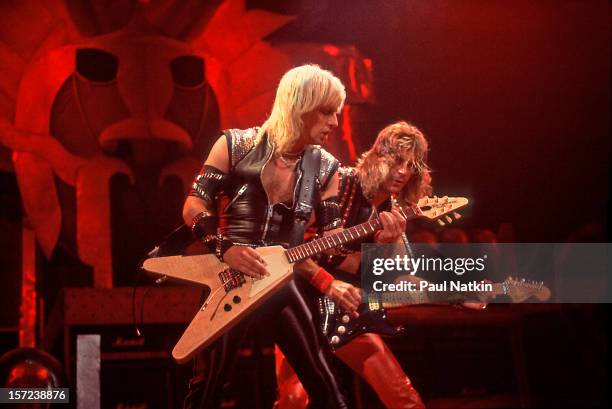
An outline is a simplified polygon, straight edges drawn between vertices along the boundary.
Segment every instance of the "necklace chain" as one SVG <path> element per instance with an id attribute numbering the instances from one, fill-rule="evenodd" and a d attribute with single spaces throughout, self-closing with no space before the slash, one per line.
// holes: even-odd
<path id="1" fill-rule="evenodd" d="M 278 157 L 285 165 L 285 166 L 290 167 L 294 165 L 299 159 L 299 155 L 293 158 L 285 158 L 283 154 L 279 154 Z"/>

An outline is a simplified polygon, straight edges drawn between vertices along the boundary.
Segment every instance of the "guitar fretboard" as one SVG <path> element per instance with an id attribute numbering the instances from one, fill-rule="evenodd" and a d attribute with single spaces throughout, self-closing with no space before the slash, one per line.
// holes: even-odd
<path id="1" fill-rule="evenodd" d="M 352 227 L 331 235 L 319 238 L 319 239 L 288 249 L 285 253 L 289 261 L 292 263 L 302 260 L 339 245 L 354 241 L 371 234 L 383 227 L 377 218 L 364 223 Z M 403 208 L 406 220 L 410 220 L 423 214 L 417 205 Z"/>
<path id="2" fill-rule="evenodd" d="M 422 290 L 395 292 L 386 292 L 379 295 L 380 302 L 384 308 L 395 308 L 408 305 L 431 303 L 455 303 L 469 301 L 480 301 L 482 296 L 494 296 L 502 293 L 501 285 L 497 283 L 493 283 L 493 292 L 489 293 L 485 293 L 476 291 L 434 291 Z"/>
<path id="3" fill-rule="evenodd" d="M 285 254 L 288 260 L 292 263 L 302 260 L 334 247 L 353 241 L 373 233 L 383 227 L 377 218 L 376 218 L 367 222 L 354 226 L 332 235 L 323 237 L 313 241 L 286 250 Z M 469 201 L 465 198 L 433 197 L 434 198 L 424 197 L 416 204 L 410 206 L 400 207 L 407 221 L 422 216 L 434 219 L 466 205 Z"/>
<path id="4" fill-rule="evenodd" d="M 383 227 L 378 219 L 373 219 L 369 221 L 352 227 L 331 235 L 322 237 L 318 239 L 300 245 L 287 250 L 285 253 L 289 261 L 292 263 L 302 260 L 334 247 L 354 241 L 369 235 Z"/>
<path id="5" fill-rule="evenodd" d="M 465 298 L 465 294 L 454 292 L 432 292 L 425 290 L 413 290 L 415 291 L 393 292 L 385 293 L 381 294 L 381 301 L 384 308 L 394 308 L 409 305 L 435 303 L 461 301 Z"/>

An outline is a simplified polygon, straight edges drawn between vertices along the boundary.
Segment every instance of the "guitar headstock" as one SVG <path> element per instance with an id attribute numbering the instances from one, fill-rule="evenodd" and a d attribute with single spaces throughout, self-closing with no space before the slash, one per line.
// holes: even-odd
<path id="1" fill-rule="evenodd" d="M 424 197 L 419 200 L 417 205 L 412 207 L 412 209 L 416 215 L 426 217 L 433 220 L 438 218 L 438 223 L 442 226 L 455 220 L 460 218 L 461 216 L 456 210 L 460 209 L 468 204 L 468 199 L 464 197 L 450 197 L 446 196 L 442 197 L 432 196 L 434 197 Z M 444 215 L 444 220 L 440 219 Z"/>
<path id="2" fill-rule="evenodd" d="M 501 284 L 504 293 L 510 297 L 512 301 L 516 303 L 524 301 L 531 297 L 535 297 L 539 301 L 543 302 L 548 300 L 550 298 L 551 294 L 550 290 L 545 286 L 543 282 L 528 281 L 524 279 L 520 279 L 509 277 Z"/>

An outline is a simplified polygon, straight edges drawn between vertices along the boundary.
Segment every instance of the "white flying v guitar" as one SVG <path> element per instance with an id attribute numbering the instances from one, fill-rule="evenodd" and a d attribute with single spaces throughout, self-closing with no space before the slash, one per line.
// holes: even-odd
<path id="1" fill-rule="evenodd" d="M 175 279 L 209 287 L 211 292 L 172 351 L 172 355 L 178 363 L 184 363 L 210 344 L 271 296 L 292 277 L 294 263 L 335 247 L 369 235 L 382 227 L 378 219 L 373 219 L 367 222 L 289 249 L 278 246 L 261 247 L 256 250 L 266 262 L 270 275 L 261 279 L 254 279 L 230 268 L 213 254 L 189 256 L 174 256 L 151 258 L 144 261 L 142 268 L 150 272 Z M 436 219 L 441 216 L 446 216 L 449 222 L 449 214 L 468 204 L 468 199 L 460 197 L 425 197 L 419 200 L 419 204 L 403 210 L 409 219 L 420 217 Z"/>

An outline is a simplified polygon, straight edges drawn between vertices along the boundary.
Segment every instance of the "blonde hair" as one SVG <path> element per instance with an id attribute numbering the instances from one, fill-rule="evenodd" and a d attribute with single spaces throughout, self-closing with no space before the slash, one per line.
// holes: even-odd
<path id="1" fill-rule="evenodd" d="M 430 169 L 427 164 L 427 157 L 428 143 L 422 132 L 415 126 L 404 121 L 400 121 L 385 127 L 378 135 L 373 147 L 363 154 L 358 161 L 356 166 L 358 170 L 362 188 L 367 198 L 373 198 L 387 178 L 396 161 L 405 160 L 409 162 L 412 174 L 408 182 L 399 194 L 397 199 L 402 204 L 412 204 L 418 202 L 419 198 L 432 194 Z"/>
<path id="2" fill-rule="evenodd" d="M 269 140 L 276 145 L 276 151 L 282 153 L 290 151 L 300 137 L 303 130 L 303 123 L 302 116 L 307 113 L 319 108 L 325 107 L 339 112 L 343 105 L 346 97 L 345 89 L 341 81 L 330 72 L 315 65 L 309 64 L 294 68 L 285 73 L 278 86 L 271 114 L 259 130 L 256 142 L 260 141 L 264 134 L 268 135 Z"/>

